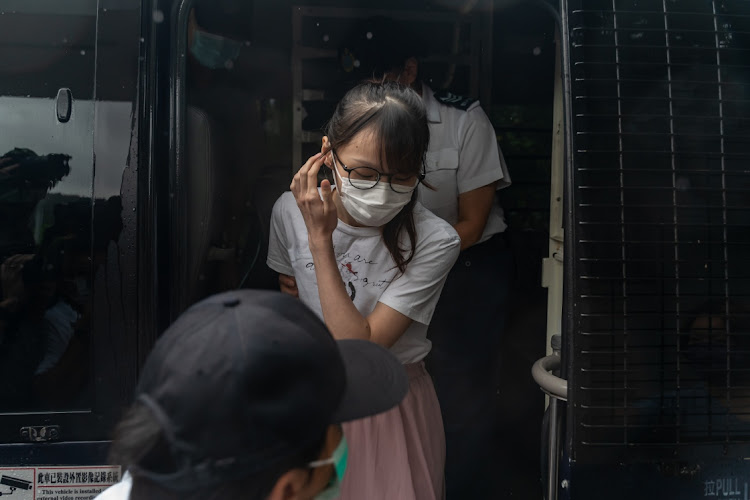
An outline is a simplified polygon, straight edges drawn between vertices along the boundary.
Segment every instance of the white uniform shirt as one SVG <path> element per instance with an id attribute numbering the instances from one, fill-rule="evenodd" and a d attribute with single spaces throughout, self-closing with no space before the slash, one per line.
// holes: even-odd
<path id="1" fill-rule="evenodd" d="M 458 195 L 497 182 L 497 190 L 510 186 L 511 180 L 504 159 L 498 145 L 495 131 L 488 117 L 476 101 L 465 110 L 444 104 L 437 100 L 429 87 L 423 85 L 422 99 L 426 107 L 430 138 L 426 161 L 426 181 L 436 189 L 436 192 L 419 185 L 420 203 L 453 226 L 458 222 Z M 495 199 L 482 236 L 478 242 L 484 242 L 493 235 L 504 231 L 507 227 L 500 204 Z"/>
<path id="2" fill-rule="evenodd" d="M 370 315 L 379 301 L 414 320 L 390 350 L 404 364 L 419 362 L 430 352 L 431 343 L 426 337 L 427 329 L 447 276 L 460 251 L 460 239 L 452 227 L 417 203 L 413 211 L 417 237 L 415 253 L 404 274 L 399 276 L 399 272 L 383 241 L 379 227 L 353 227 L 339 220 L 333 235 L 334 251 L 346 289 L 359 312 L 365 316 Z M 291 192 L 286 192 L 276 202 L 272 213 L 267 264 L 272 270 L 295 277 L 300 299 L 323 319 L 312 255 L 309 248 L 307 230 L 301 213 Z M 403 236 L 404 246 L 409 246 L 408 237 Z"/>

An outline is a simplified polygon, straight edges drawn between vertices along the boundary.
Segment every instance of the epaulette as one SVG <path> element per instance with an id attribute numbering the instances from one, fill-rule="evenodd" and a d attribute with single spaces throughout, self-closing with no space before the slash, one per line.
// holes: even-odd
<path id="1" fill-rule="evenodd" d="M 469 109 L 473 104 L 477 102 L 477 99 L 463 96 L 455 94 L 446 90 L 435 91 L 434 96 L 436 100 L 445 105 L 457 108 L 465 111 Z"/>

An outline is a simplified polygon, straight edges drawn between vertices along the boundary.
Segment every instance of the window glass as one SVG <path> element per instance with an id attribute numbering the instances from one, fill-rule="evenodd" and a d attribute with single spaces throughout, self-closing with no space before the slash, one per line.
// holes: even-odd
<path id="1" fill-rule="evenodd" d="M 29 410 L 53 411 L 83 409 L 91 405 L 90 342 L 92 270 L 99 264 L 107 241 L 117 237 L 119 230 L 119 196 L 92 201 L 93 170 L 94 88 L 97 0 L 80 0 L 62 3 L 48 0 L 32 2 L 3 1 L 0 18 L 0 263 L 2 268 L 0 316 L 0 414 Z M 92 213 L 101 227 L 92 240 Z"/>

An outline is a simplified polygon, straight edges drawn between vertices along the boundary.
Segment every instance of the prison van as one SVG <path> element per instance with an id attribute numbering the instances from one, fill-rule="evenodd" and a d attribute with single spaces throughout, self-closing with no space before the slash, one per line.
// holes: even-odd
<path id="1" fill-rule="evenodd" d="M 0 0 L 0 494 L 16 499 L 91 499 L 125 473 L 106 456 L 114 425 L 132 401 L 140 366 L 162 330 L 189 305 L 212 293 L 235 288 L 277 288 L 276 276 L 265 266 L 271 208 L 295 172 L 320 145 L 322 127 L 345 90 L 367 75 L 372 20 L 385 18 L 401 24 L 423 42 L 419 75 L 434 89 L 478 100 L 494 127 L 514 183 L 498 193 L 508 226 L 506 238 L 515 258 L 507 323 L 486 334 L 501 336 L 497 398 L 502 410 L 495 429 L 486 436 L 496 449 L 489 463 L 497 479 L 484 498 L 748 500 L 750 492 L 750 3 L 743 0 L 324 0 Z M 214 35 L 221 64 L 211 64 L 193 51 L 196 30 Z M 472 290 L 466 291 L 464 308 L 473 308 Z"/>

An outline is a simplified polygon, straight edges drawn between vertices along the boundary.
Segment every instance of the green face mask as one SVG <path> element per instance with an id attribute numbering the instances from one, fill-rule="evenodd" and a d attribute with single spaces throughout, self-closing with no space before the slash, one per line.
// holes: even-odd
<path id="1" fill-rule="evenodd" d="M 347 465 L 348 455 L 348 445 L 345 437 L 342 435 L 341 441 L 329 459 L 315 461 L 308 464 L 308 467 L 315 468 L 327 465 L 333 465 L 335 470 L 327 487 L 317 495 L 315 496 L 315 500 L 332 500 L 338 498 L 340 495 L 341 484 L 343 480 Z"/>
<path id="2" fill-rule="evenodd" d="M 242 45 L 240 42 L 199 30 L 196 30 L 194 34 L 193 43 L 190 48 L 191 52 L 198 62 L 205 67 L 212 69 L 228 68 L 239 56 Z"/>

